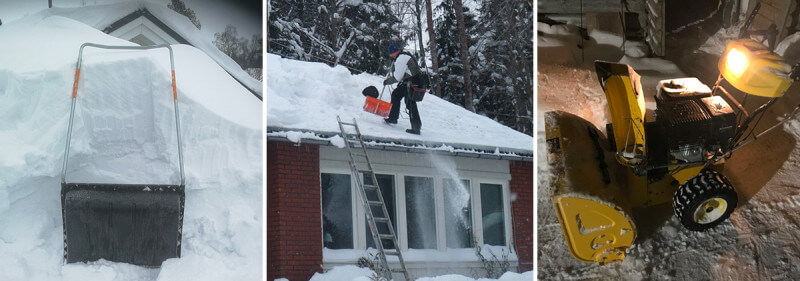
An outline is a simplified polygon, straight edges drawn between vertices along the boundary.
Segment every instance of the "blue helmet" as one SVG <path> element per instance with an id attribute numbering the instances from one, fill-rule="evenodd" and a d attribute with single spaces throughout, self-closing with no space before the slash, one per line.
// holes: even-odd
<path id="1" fill-rule="evenodd" d="M 396 44 L 394 43 L 392 43 L 388 45 L 388 52 L 390 55 L 398 51 L 400 51 L 400 47 Z"/>

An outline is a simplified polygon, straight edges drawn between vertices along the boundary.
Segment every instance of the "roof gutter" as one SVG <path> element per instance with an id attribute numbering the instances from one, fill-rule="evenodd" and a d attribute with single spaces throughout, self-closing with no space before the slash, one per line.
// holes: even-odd
<path id="1" fill-rule="evenodd" d="M 416 143 L 408 142 L 404 143 L 397 140 L 384 139 L 370 136 L 364 136 L 364 140 L 368 148 L 376 150 L 412 153 L 421 153 L 428 154 L 430 153 L 462 157 L 501 160 L 508 160 L 528 162 L 533 162 L 533 158 L 532 151 L 525 151 L 510 149 L 505 149 L 504 153 L 513 153 L 516 155 L 498 154 L 495 153 L 496 147 L 450 143 L 428 142 L 421 141 Z M 298 143 L 333 146 L 329 140 L 308 138 L 301 138 Z M 322 138 L 327 138 L 339 135 L 338 133 L 317 132 L 305 130 L 290 130 L 312 133 Z M 268 136 L 268 141 L 295 142 L 283 136 Z M 267 127 L 267 134 L 272 133 L 290 131 L 282 128 Z M 439 150 L 434 148 L 443 146 L 455 147 L 456 151 Z"/>

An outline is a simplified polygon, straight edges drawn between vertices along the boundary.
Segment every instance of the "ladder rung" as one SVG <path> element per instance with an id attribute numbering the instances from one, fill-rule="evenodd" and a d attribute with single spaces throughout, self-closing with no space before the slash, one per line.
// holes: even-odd
<path id="1" fill-rule="evenodd" d="M 351 171 L 366 175 L 372 175 L 373 180 L 375 173 L 372 169 L 366 149 L 366 145 L 354 119 L 352 123 L 344 122 L 337 116 L 340 127 L 341 135 L 345 141 L 346 147 L 351 158 L 350 165 Z M 365 200 L 368 206 L 367 218 L 371 218 L 370 225 L 378 231 L 373 237 L 377 237 L 376 245 L 382 245 L 385 240 L 391 240 L 397 248 L 397 238 L 391 234 L 381 234 L 379 228 L 375 225 L 378 223 L 384 223 L 388 228 L 389 233 L 394 233 L 388 214 L 385 211 L 385 203 L 379 195 L 377 202 L 368 199 L 367 191 L 373 191 L 380 195 L 380 188 L 377 183 L 373 181 L 372 184 L 364 184 L 360 181 L 357 181 L 363 195 L 362 200 Z M 384 248 L 380 257 L 385 267 L 380 274 L 385 278 L 392 279 L 392 273 L 402 273 L 407 281 L 409 279 L 408 272 L 406 268 L 399 249 L 393 249 L 387 252 Z M 400 263 L 400 268 L 389 268 L 386 259 L 386 255 L 398 256 Z M 383 207 L 383 214 L 379 217 L 374 217 L 372 210 L 373 206 Z M 350 126 L 354 128 L 354 133 L 348 133 L 343 126 Z M 365 163 L 366 167 L 358 165 L 358 163 Z"/>

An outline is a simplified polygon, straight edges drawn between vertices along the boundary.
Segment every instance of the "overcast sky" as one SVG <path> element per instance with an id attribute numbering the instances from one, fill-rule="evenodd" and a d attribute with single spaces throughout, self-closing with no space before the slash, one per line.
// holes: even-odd
<path id="1" fill-rule="evenodd" d="M 213 40 L 214 33 L 222 32 L 227 24 L 233 24 L 237 29 L 239 36 L 249 39 L 253 34 L 262 34 L 262 0 L 184 0 L 187 6 L 193 10 L 201 24 L 201 31 L 209 40 Z M 48 0 L 0 0 L 0 19 L 5 24 L 47 8 Z M 135 0 L 53 0 L 53 7 L 79 7 L 83 5 L 99 5 L 116 3 Z M 148 0 L 149 2 L 162 3 L 166 7 L 170 0 Z"/>

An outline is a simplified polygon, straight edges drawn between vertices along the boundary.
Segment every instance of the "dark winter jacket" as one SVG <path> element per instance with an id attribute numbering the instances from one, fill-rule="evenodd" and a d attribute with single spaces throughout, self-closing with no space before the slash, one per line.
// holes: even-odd
<path id="1" fill-rule="evenodd" d="M 421 84 L 417 81 L 420 76 L 420 69 L 417 63 L 415 58 L 410 54 L 406 52 L 402 52 L 395 58 L 389 77 L 386 79 L 384 84 L 391 84 L 397 82 L 411 82 L 416 85 Z"/>

